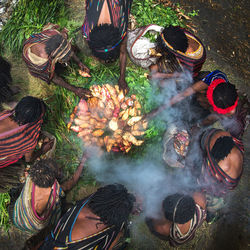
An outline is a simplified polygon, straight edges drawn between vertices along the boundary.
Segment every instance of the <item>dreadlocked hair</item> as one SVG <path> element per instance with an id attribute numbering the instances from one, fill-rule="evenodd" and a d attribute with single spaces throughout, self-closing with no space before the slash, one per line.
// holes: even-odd
<path id="1" fill-rule="evenodd" d="M 8 84 L 12 82 L 12 79 L 10 74 L 11 66 L 9 63 L 0 56 L 0 103 L 9 100 L 12 96 L 13 94 L 11 90 L 8 85 Z"/>
<path id="2" fill-rule="evenodd" d="M 93 195 L 88 203 L 88 207 L 90 208 L 93 213 L 100 217 L 100 220 L 105 224 L 109 226 L 114 226 L 120 228 L 122 224 L 127 222 L 130 213 L 132 212 L 133 204 L 135 202 L 135 198 L 132 194 L 128 193 L 127 189 L 123 185 L 119 184 L 114 184 L 110 185 L 107 185 L 98 189 Z"/>
<path id="3" fill-rule="evenodd" d="M 234 105 L 235 102 L 238 96 L 236 89 L 234 85 L 228 82 L 224 82 L 222 83 L 221 83 L 214 89 L 213 94 L 213 99 L 216 106 L 223 109 L 227 108 L 233 105 Z"/>
<path id="4" fill-rule="evenodd" d="M 50 54 L 52 53 L 61 46 L 61 49 L 65 48 L 66 45 L 67 47 L 67 39 L 64 38 L 61 34 L 57 34 L 48 39 L 45 44 L 45 50 L 48 56 L 52 55 Z M 68 50 L 70 51 L 62 58 L 60 60 L 61 63 L 66 62 L 70 59 L 70 57 L 72 54 L 72 50 Z"/>
<path id="5" fill-rule="evenodd" d="M 193 218 L 195 211 L 195 203 L 192 197 L 187 195 L 176 193 L 177 194 L 170 195 L 165 198 L 163 202 L 163 208 L 166 219 L 167 219 L 172 222 L 176 223 L 183 224 L 187 222 Z"/>
<path id="6" fill-rule="evenodd" d="M 61 44 L 63 40 L 64 39 L 62 35 L 58 34 L 56 35 L 55 35 L 48 39 L 45 43 L 45 50 L 47 54 L 48 55 L 49 55 L 58 48 Z"/>
<path id="7" fill-rule="evenodd" d="M 211 154 L 217 162 L 218 162 L 228 156 L 230 153 L 232 149 L 235 145 L 233 140 L 231 136 L 222 136 L 217 139 L 211 151 Z"/>
<path id="8" fill-rule="evenodd" d="M 19 102 L 14 109 L 14 113 L 11 117 L 12 121 L 13 120 L 20 125 L 23 125 L 29 123 L 35 122 L 41 117 L 42 113 L 44 113 L 46 107 L 44 102 L 41 100 L 37 98 L 31 96 L 27 96 L 23 98 Z"/>
<path id="9" fill-rule="evenodd" d="M 53 184 L 57 178 L 59 172 L 57 164 L 51 159 L 44 159 L 39 161 L 32 166 L 29 171 L 29 176 L 30 176 L 33 183 L 38 186 L 43 188 L 52 187 Z"/>
<path id="10" fill-rule="evenodd" d="M 165 27 L 162 32 L 163 35 L 165 40 L 176 50 L 180 51 L 184 53 L 187 51 L 188 45 L 188 40 L 186 35 L 184 31 L 178 26 L 174 26 L 170 25 L 169 27 Z M 157 48 L 164 51 L 168 50 L 168 49 L 165 43 L 162 39 L 160 35 L 157 38 L 156 42 L 157 44 Z"/>
<path id="11" fill-rule="evenodd" d="M 121 43 L 118 44 L 115 48 L 111 48 L 119 42 L 121 38 L 121 33 L 118 28 L 114 27 L 113 25 L 107 24 L 103 24 L 101 25 L 95 26 L 90 33 L 89 38 L 88 44 L 90 49 L 91 49 L 93 55 L 99 59 L 104 61 L 106 63 L 111 63 L 117 60 L 120 54 L 120 47 Z M 110 50 L 101 52 L 96 50 L 103 50 L 105 49 L 112 49 Z"/>

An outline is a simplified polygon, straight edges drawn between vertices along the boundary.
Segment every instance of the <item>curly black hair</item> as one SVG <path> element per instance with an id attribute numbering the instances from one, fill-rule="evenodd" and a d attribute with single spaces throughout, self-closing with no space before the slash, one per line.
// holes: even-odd
<path id="1" fill-rule="evenodd" d="M 88 45 L 91 50 L 93 55 L 99 59 L 104 61 L 106 63 L 111 63 L 115 61 L 119 58 L 121 42 L 115 47 L 116 48 L 110 49 L 114 46 L 120 41 L 121 37 L 121 33 L 118 28 L 114 27 L 112 24 L 104 24 L 96 26 L 95 26 L 90 33 L 88 43 Z M 98 50 L 104 50 L 107 49 L 109 50 L 106 53 L 105 51 L 101 52 Z"/>
<path id="2" fill-rule="evenodd" d="M 28 124 L 29 123 L 36 122 L 45 111 L 46 107 L 45 103 L 41 100 L 37 98 L 31 96 L 27 96 L 23 98 L 18 103 L 14 109 L 14 113 L 11 117 L 11 119 L 20 125 Z"/>
<path id="3" fill-rule="evenodd" d="M 10 89 L 9 85 L 12 81 L 11 74 L 10 76 L 11 65 L 4 59 L 0 56 L 0 103 L 6 101 L 10 100 L 13 94 L 12 90 Z"/>
<path id="4" fill-rule="evenodd" d="M 165 217 L 170 221 L 176 223 L 183 224 L 187 222 L 193 218 L 195 211 L 195 203 L 192 197 L 187 195 L 176 193 L 177 194 L 170 195 L 165 198 L 163 202 L 163 208 Z"/>
<path id="5" fill-rule="evenodd" d="M 224 109 L 229 107 L 233 105 L 238 97 L 237 91 L 236 90 L 235 85 L 232 84 L 228 82 L 223 82 L 225 83 L 221 83 L 214 89 L 213 93 L 213 97 L 214 103 L 217 107 Z"/>
<path id="6" fill-rule="evenodd" d="M 30 176 L 33 183 L 38 186 L 44 188 L 52 187 L 52 186 L 54 182 L 57 178 L 59 174 L 59 170 L 57 165 L 56 162 L 51 159 L 44 159 L 39 161 L 32 166 L 29 171 L 29 176 Z"/>
<path id="7" fill-rule="evenodd" d="M 174 26 L 170 25 L 170 26 L 164 28 L 162 32 L 165 40 L 176 50 L 178 50 L 184 53 L 187 51 L 188 45 L 188 40 L 186 35 L 184 31 L 178 26 Z M 163 51 L 168 51 L 168 49 L 165 43 L 162 39 L 160 35 L 157 38 L 156 42 L 157 44 L 157 48 Z"/>
<path id="8" fill-rule="evenodd" d="M 222 136 L 217 139 L 211 151 L 211 154 L 218 163 L 221 159 L 222 160 L 229 155 L 232 149 L 235 145 L 235 144 L 231 136 Z"/>
<path id="9" fill-rule="evenodd" d="M 114 226 L 120 228 L 124 222 L 127 223 L 129 215 L 132 211 L 134 201 L 135 203 L 135 198 L 132 194 L 128 193 L 127 189 L 123 185 L 119 184 L 113 184 L 111 185 L 107 185 L 98 189 L 93 195 L 88 203 L 88 207 L 90 208 L 93 213 L 100 217 L 100 220 L 105 224 L 109 226 Z"/>

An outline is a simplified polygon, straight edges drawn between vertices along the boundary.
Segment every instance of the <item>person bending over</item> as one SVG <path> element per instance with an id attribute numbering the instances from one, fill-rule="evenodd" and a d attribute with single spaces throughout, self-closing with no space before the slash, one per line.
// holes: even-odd
<path id="1" fill-rule="evenodd" d="M 52 82 L 69 90 L 75 93 L 78 97 L 83 97 L 90 94 L 89 90 L 71 85 L 65 81 L 55 73 L 55 69 L 56 63 L 66 63 L 72 58 L 78 65 L 82 71 L 89 72 L 89 69 L 84 65 L 82 63 L 72 50 L 71 43 L 67 39 L 67 32 L 65 28 L 61 33 L 59 30 L 60 26 L 53 24 L 47 24 L 40 33 L 31 35 L 24 43 L 23 50 L 23 59 L 27 66 L 29 70 L 30 74 L 41 79 L 49 84 Z"/>
<path id="2" fill-rule="evenodd" d="M 135 201 L 135 197 L 127 191 L 127 190 L 123 185 L 117 184 L 109 185 L 99 188 L 97 191 L 86 198 L 80 201 L 64 215 L 60 220 L 55 228 L 47 237 L 44 243 L 39 249 L 46 249 L 46 250 L 58 248 L 69 249 L 112 249 L 116 245 L 126 229 L 128 225 L 128 220 L 133 208 L 133 204 Z"/>
<path id="3" fill-rule="evenodd" d="M 125 80 L 126 60 L 126 39 L 128 24 L 128 20 L 131 7 L 132 3 L 132 0 L 125 0 L 121 1 L 111 0 L 86 0 L 86 14 L 84 22 L 82 26 L 82 30 L 83 36 L 87 41 L 88 45 L 92 52 L 93 56 L 94 56 L 105 63 L 110 63 L 116 61 L 120 56 L 120 72 L 119 85 L 121 89 L 128 91 L 128 86 Z"/>
<path id="4" fill-rule="evenodd" d="M 212 124 L 218 120 L 220 121 L 223 128 L 230 132 L 233 136 L 238 138 L 242 138 L 243 134 L 246 129 L 248 116 L 249 112 L 249 103 L 246 97 L 242 95 L 238 95 L 237 91 L 234 85 L 229 82 L 226 75 L 222 71 L 216 70 L 207 75 L 207 76 L 200 81 L 195 83 L 190 87 L 173 97 L 170 101 L 169 105 L 173 105 L 181 101 L 185 98 L 194 94 L 196 94 L 197 100 L 202 107 L 212 113 L 206 117 L 206 118 L 197 124 L 199 127 L 203 126 L 207 126 Z"/>
<path id="5" fill-rule="evenodd" d="M 186 30 L 177 26 L 171 26 L 165 27 L 160 34 L 157 39 L 157 43 L 156 48 L 157 52 L 161 52 L 163 56 L 158 60 L 157 64 L 150 67 L 152 78 L 168 78 L 172 77 L 174 72 L 180 72 L 185 70 L 189 71 L 194 78 L 198 77 L 200 71 L 206 59 L 206 51 L 204 46 L 198 37 Z M 176 68 L 171 69 L 169 62 L 174 62 Z"/>
<path id="6" fill-rule="evenodd" d="M 20 195 L 15 203 L 13 215 L 13 221 L 15 226 L 24 231 L 34 234 L 48 226 L 51 228 L 57 222 L 61 215 L 61 206 L 60 199 L 64 196 L 64 192 L 69 191 L 77 182 L 81 174 L 86 158 L 84 154 L 83 157 L 76 171 L 71 179 L 65 182 L 60 185 L 58 181 L 59 175 L 59 170 L 57 164 L 51 159 L 41 160 L 31 167 L 24 186 Z"/>
<path id="7" fill-rule="evenodd" d="M 197 179 L 199 184 L 208 197 L 209 197 L 208 208 L 209 211 L 214 212 L 224 206 L 224 199 L 226 195 L 229 191 L 234 189 L 238 184 L 240 180 L 243 170 L 243 164 L 244 148 L 243 143 L 239 140 L 231 136 L 228 132 L 219 129 L 211 128 L 202 133 L 200 140 L 200 146 L 202 151 L 203 157 L 203 161 L 201 169 Z M 194 168 L 193 173 L 197 171 Z M 197 166 L 199 169 L 201 168 Z"/>
<path id="8" fill-rule="evenodd" d="M 6 167 L 15 163 L 24 156 L 27 163 L 36 159 L 42 154 L 47 152 L 53 145 L 53 139 L 43 144 L 41 149 L 34 152 L 34 150 L 37 144 L 42 125 L 46 107 L 43 101 L 37 98 L 31 96 L 27 96 L 21 99 L 13 110 L 7 111 L 3 111 L 0 115 L 0 169 Z"/>
<path id="9" fill-rule="evenodd" d="M 157 219 L 150 218 L 146 218 L 146 223 L 148 226 L 151 233 L 162 240 L 169 241 L 170 245 L 175 247 L 183 244 L 193 239 L 196 231 L 201 225 L 206 218 L 206 200 L 204 195 L 200 192 L 196 192 L 191 196 L 177 193 L 167 196 L 162 203 L 162 207 L 161 218 Z"/>

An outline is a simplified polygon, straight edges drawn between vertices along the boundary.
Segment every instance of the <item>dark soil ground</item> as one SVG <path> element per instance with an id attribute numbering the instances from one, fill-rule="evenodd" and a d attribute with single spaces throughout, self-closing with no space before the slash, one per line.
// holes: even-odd
<path id="1" fill-rule="evenodd" d="M 208 57 L 204 67 L 205 70 L 213 70 L 218 68 L 227 74 L 231 82 L 235 84 L 240 91 L 247 93 L 248 97 L 250 96 L 248 79 L 250 75 L 249 70 L 249 24 L 248 20 L 249 14 L 249 1 L 245 0 L 236 1 L 230 0 L 181 0 L 177 2 L 186 10 L 199 10 L 199 16 L 193 19 L 199 36 L 207 47 Z M 204 223 L 201 229 L 197 233 L 195 239 L 189 243 L 176 249 L 218 250 L 244 250 L 249 248 L 249 198 L 249 180 L 250 172 L 249 168 L 250 158 L 250 129 L 248 129 L 244 137 L 245 148 L 246 152 L 245 155 L 244 172 L 240 183 L 236 190 L 232 192 L 228 198 L 228 206 L 224 209 L 222 217 L 216 222 L 211 225 Z M 134 250 L 153 250 L 170 249 L 168 243 L 159 240 L 150 234 L 144 224 L 138 219 L 134 223 L 136 230 L 132 230 L 132 240 L 129 249 Z M 9 235 L 1 234 L 0 243 L 0 250 L 10 249 L 15 250 L 22 249 L 22 247 L 27 235 L 11 228 Z M 73 18 L 79 21 L 83 20 L 82 14 L 84 11 L 83 4 L 84 0 L 72 0 L 70 4 L 73 8 L 72 12 L 76 13 Z M 13 72 L 16 73 L 14 79 L 18 81 L 18 77 L 29 77 L 21 62 L 13 62 Z M 79 199 L 92 190 L 80 192 Z M 54 90 L 43 85 L 45 92 Z M 24 73 L 18 76 L 21 68 Z M 27 93 L 33 91 L 27 88 Z"/>

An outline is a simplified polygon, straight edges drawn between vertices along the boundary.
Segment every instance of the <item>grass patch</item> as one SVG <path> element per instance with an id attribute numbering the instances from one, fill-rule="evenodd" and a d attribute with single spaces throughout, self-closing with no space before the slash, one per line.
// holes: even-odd
<path id="1" fill-rule="evenodd" d="M 46 0 L 20 0 L 14 9 L 11 17 L 7 23 L 3 28 L 0 34 L 0 42 L 4 48 L 14 53 L 20 53 L 22 49 L 23 41 L 28 38 L 31 34 L 36 33 L 41 31 L 43 26 L 49 22 L 53 23 L 57 23 L 63 26 L 66 24 L 66 11 L 64 3 L 64 0 L 52 0 L 54 1 Z"/>
<path id="2" fill-rule="evenodd" d="M 8 231 L 10 227 L 9 218 L 9 214 L 7 208 L 7 207 L 10 202 L 10 197 L 8 193 L 0 193 L 0 228 L 3 228 L 6 233 Z"/>
<path id="3" fill-rule="evenodd" d="M 47 0 L 20 0 L 13 12 L 12 17 L 4 27 L 0 34 L 0 43 L 4 45 L 7 55 L 21 52 L 23 41 L 34 33 L 40 32 L 43 26 L 49 22 L 56 23 L 69 29 L 69 37 L 75 40 L 77 32 L 82 23 L 72 20 L 68 20 L 68 14 L 65 9 L 64 0 L 58 0 L 51 1 Z M 82 143 L 75 133 L 68 131 L 66 126 L 70 115 L 78 102 L 79 98 L 67 90 L 60 87 L 53 87 L 53 93 L 49 94 L 44 100 L 48 107 L 46 121 L 43 129 L 54 135 L 57 139 L 57 145 L 55 159 L 64 170 L 65 178 L 69 177 L 74 171 L 78 165 L 83 149 Z M 119 63 L 117 62 L 111 65 L 104 65 L 96 61 L 92 58 L 80 54 L 79 57 L 90 68 L 92 77 L 90 79 L 81 77 L 78 73 L 78 67 L 71 62 L 62 76 L 71 84 L 87 88 L 94 84 L 101 84 L 110 83 L 117 84 L 119 76 Z M 153 0 L 133 0 L 132 13 L 134 15 L 139 26 L 155 23 L 162 26 L 165 26 L 170 24 L 175 25 L 185 26 L 184 21 L 178 17 L 178 13 L 173 9 L 169 7 L 165 7 Z M 142 105 L 142 113 L 148 113 L 158 105 L 153 95 L 158 93 L 159 89 L 153 87 L 144 75 L 147 71 L 136 66 L 129 62 L 128 63 L 126 74 L 126 80 L 130 88 L 130 95 L 135 94 Z M 150 121 L 144 138 L 146 142 L 140 147 L 134 147 L 126 157 L 135 163 L 140 162 L 149 151 L 153 148 L 154 158 L 158 162 L 161 158 L 162 150 L 161 141 L 166 125 L 158 119 Z M 1 222 L 0 226 L 7 230 L 9 226 L 9 219 L 6 207 L 9 201 L 9 194 L 0 194 L 0 205 Z M 82 178 L 74 190 L 76 192 L 85 186 L 97 186 L 96 182 L 93 176 L 84 170 L 84 178 Z M 23 85 L 31 84 L 29 79 L 22 77 Z M 24 91 L 21 95 L 24 96 L 28 93 Z M 20 70 L 19 74 L 22 76 L 23 72 Z"/>

